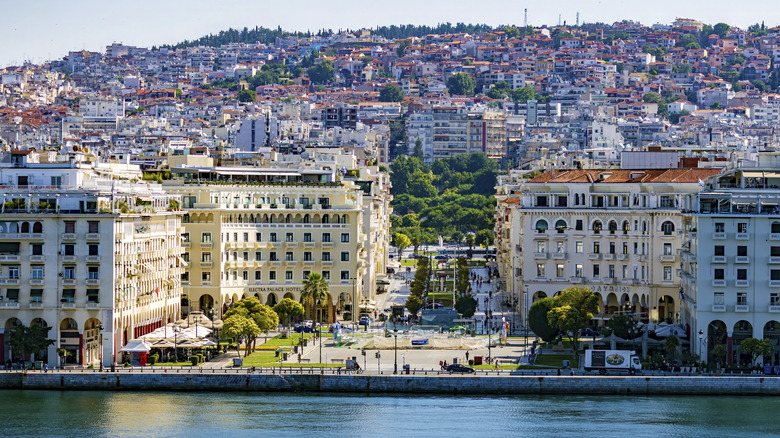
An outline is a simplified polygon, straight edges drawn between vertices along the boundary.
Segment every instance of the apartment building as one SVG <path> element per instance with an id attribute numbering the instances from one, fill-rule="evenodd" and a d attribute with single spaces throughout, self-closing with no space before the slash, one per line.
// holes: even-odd
<path id="1" fill-rule="evenodd" d="M 727 350 L 726 362 L 731 363 L 744 363 L 748 355 L 742 358 L 741 342 L 748 338 L 771 339 L 773 348 L 772 357 L 763 357 L 763 363 L 780 364 L 780 188 L 780 156 L 776 153 L 761 153 L 756 167 L 733 167 L 710 179 L 706 188 L 699 196 L 693 212 L 685 216 L 685 233 L 682 251 L 682 276 L 683 310 L 691 325 L 691 349 L 710 362 L 714 361 L 713 350 L 717 345 L 724 345 Z"/>
<path id="2" fill-rule="evenodd" d="M 21 352 L 13 352 L 6 336 L 16 324 L 51 326 L 48 336 L 55 342 L 47 350 L 34 355 L 34 360 L 41 360 L 53 367 L 61 364 L 56 349 L 64 349 L 64 363 L 85 365 L 112 364 L 127 341 L 180 318 L 182 260 L 180 253 L 181 219 L 177 211 L 178 197 L 164 193 L 158 184 L 132 183 L 126 176 L 141 176 L 137 166 L 87 163 L 79 153 L 71 151 L 68 155 L 42 154 L 31 150 L 15 151 L 0 156 L 0 180 L 3 201 L 0 213 L 0 356 L 3 361 L 20 358 Z"/>
<path id="3" fill-rule="evenodd" d="M 374 292 L 384 283 L 389 242 L 389 179 L 376 168 L 362 168 L 360 177 L 348 177 L 335 169 L 299 164 L 289 167 L 247 168 L 210 167 L 184 167 L 172 169 L 174 179 L 164 183 L 166 191 L 182 196 L 184 215 L 184 257 L 190 264 L 183 278 L 185 310 L 200 310 L 213 317 L 220 317 L 233 302 L 252 295 L 272 306 L 284 298 L 300 301 L 304 281 L 311 272 L 320 272 L 330 284 L 330 295 L 322 307 L 323 322 L 330 323 L 337 319 L 352 320 L 355 307 L 362 305 L 369 309 Z M 306 319 L 313 319 L 315 310 L 306 305 Z"/>
<path id="4" fill-rule="evenodd" d="M 678 254 L 682 241 L 683 211 L 692 209 L 695 196 L 701 188 L 699 182 L 720 171 L 713 169 L 649 169 L 641 170 L 552 170 L 525 181 L 519 173 L 502 179 L 503 186 L 499 186 L 496 229 L 497 260 L 500 276 L 508 282 L 502 287 L 516 300 L 521 315 L 536 300 L 551 296 L 568 287 L 588 287 L 599 296 L 599 313 L 595 319 L 601 323 L 607 321 L 615 311 L 628 309 L 642 320 L 659 320 L 680 321 Z"/>

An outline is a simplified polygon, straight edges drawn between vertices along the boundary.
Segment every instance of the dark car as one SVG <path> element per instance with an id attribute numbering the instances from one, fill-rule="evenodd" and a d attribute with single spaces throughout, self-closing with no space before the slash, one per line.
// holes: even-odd
<path id="1" fill-rule="evenodd" d="M 367 317 L 362 317 L 359 321 L 359 325 L 364 326 L 362 325 L 368 326 L 370 323 L 370 319 Z"/>
<path id="2" fill-rule="evenodd" d="M 440 303 L 427 303 L 424 308 L 427 310 L 438 309 L 443 307 L 444 306 Z"/>
<path id="3" fill-rule="evenodd" d="M 437 255 L 435 258 L 435 259 L 440 260 L 449 260 L 450 257 L 447 255 Z"/>
<path id="4" fill-rule="evenodd" d="M 581 331 L 581 337 L 593 337 L 602 335 L 597 331 L 589 328 L 587 328 Z"/>
<path id="5" fill-rule="evenodd" d="M 460 364 L 451 364 L 444 367 L 444 370 L 450 373 L 475 373 L 475 369 L 471 367 Z"/>
<path id="6" fill-rule="evenodd" d="M 313 333 L 317 332 L 317 329 L 313 327 L 301 326 L 299 325 L 294 327 L 294 332 L 299 333 Z"/>

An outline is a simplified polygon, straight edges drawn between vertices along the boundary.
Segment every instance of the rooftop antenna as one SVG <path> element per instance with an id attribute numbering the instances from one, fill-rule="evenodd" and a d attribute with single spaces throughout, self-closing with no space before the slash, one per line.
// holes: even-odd
<path id="1" fill-rule="evenodd" d="M 524 27 L 527 27 L 528 25 L 527 8 L 525 8 L 524 11 Z"/>
<path id="2" fill-rule="evenodd" d="M 579 26 L 579 15 L 580 15 L 578 11 L 576 14 L 576 26 Z"/>

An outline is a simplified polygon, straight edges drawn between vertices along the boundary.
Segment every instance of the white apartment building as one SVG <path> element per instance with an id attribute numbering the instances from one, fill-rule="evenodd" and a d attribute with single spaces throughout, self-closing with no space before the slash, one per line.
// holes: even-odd
<path id="1" fill-rule="evenodd" d="M 368 310 L 376 290 L 384 284 L 389 243 L 389 178 L 375 167 L 360 168 L 360 176 L 349 177 L 341 175 L 338 168 L 325 168 L 298 163 L 289 167 L 250 168 L 246 167 L 183 167 L 171 169 L 175 179 L 164 183 L 165 190 L 183 197 L 185 258 L 191 264 L 184 277 L 185 310 L 198 310 L 217 318 L 234 302 L 251 295 L 272 306 L 284 298 L 299 300 L 304 281 L 312 271 L 321 273 L 330 284 L 330 296 L 322 309 L 322 321 L 329 324 L 337 319 L 352 319 L 355 307 L 363 305 Z M 307 306 L 306 319 L 314 319 L 313 309 Z"/>
<path id="2" fill-rule="evenodd" d="M 180 318 L 182 261 L 180 240 L 181 222 L 176 196 L 165 194 L 158 184 L 134 183 L 120 175 L 141 175 L 137 166 L 86 163 L 78 152 L 58 156 L 53 151 L 46 161 L 35 150 L 10 151 L 0 157 L 0 186 L 2 190 L 2 209 L 0 213 L 0 357 L 2 361 L 19 359 L 22 353 L 12 351 L 6 334 L 17 324 L 51 326 L 48 336 L 55 342 L 48 350 L 34 354 L 34 359 L 45 361 L 50 367 L 59 366 L 58 348 L 66 351 L 65 364 L 96 365 L 101 362 L 107 366 L 120 358 L 120 349 L 127 341 Z"/>
<path id="3" fill-rule="evenodd" d="M 741 357 L 740 343 L 746 338 L 771 339 L 774 351 L 771 357 L 763 357 L 763 364 L 780 364 L 780 188 L 780 156 L 775 153 L 761 153 L 756 167 L 731 168 L 710 179 L 706 189 L 700 194 L 694 212 L 686 215 L 685 235 L 682 256 L 682 289 L 685 297 L 683 310 L 692 322 L 691 349 L 710 362 L 714 362 L 712 351 L 716 345 L 724 345 L 727 350 L 726 362 L 731 363 L 745 363 L 748 357 Z"/>
<path id="4" fill-rule="evenodd" d="M 680 322 L 679 293 L 680 284 L 678 251 L 682 241 L 682 211 L 692 209 L 694 195 L 701 189 L 699 181 L 719 172 L 711 169 L 648 169 L 641 170 L 552 170 L 525 181 L 518 173 L 504 178 L 498 192 L 496 232 L 497 260 L 500 275 L 507 282 L 503 289 L 516 300 L 519 312 L 524 315 L 531 304 L 540 298 L 553 296 L 567 287 L 588 287 L 599 296 L 599 313 L 595 319 L 603 323 L 619 310 L 628 308 L 641 320 L 666 320 Z"/>

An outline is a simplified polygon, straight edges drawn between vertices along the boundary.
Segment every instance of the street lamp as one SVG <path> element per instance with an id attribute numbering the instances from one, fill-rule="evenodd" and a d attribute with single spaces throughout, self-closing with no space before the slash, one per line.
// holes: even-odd
<path id="1" fill-rule="evenodd" d="M 180 331 L 180 327 L 177 325 L 173 327 L 174 333 L 174 352 L 175 356 L 174 358 L 174 362 L 178 362 L 178 357 L 177 338 L 178 334 Z"/>
<path id="2" fill-rule="evenodd" d="M 492 290 L 489 290 L 488 309 L 487 307 L 486 314 L 486 320 L 489 321 L 487 329 L 488 329 L 489 340 L 488 347 L 488 363 L 491 363 L 491 342 L 492 324 L 492 320 L 488 319 L 490 318 L 489 314 L 491 306 L 492 294 Z"/>
<path id="3" fill-rule="evenodd" d="M 397 374 L 397 332 L 398 332 L 397 328 L 394 328 L 394 370 L 393 374 Z"/>
<path id="4" fill-rule="evenodd" d="M 102 338 L 102 332 L 103 328 L 102 323 L 99 323 L 98 327 L 97 328 L 99 333 L 98 336 L 99 361 L 99 371 L 102 372 L 103 370 L 103 359 Z"/>
<path id="5" fill-rule="evenodd" d="M 318 313 L 320 315 L 319 322 L 316 323 L 315 332 L 316 339 L 319 341 L 319 361 L 321 370 L 321 374 L 324 374 L 324 371 L 322 363 L 322 341 L 321 334 L 320 330 L 321 330 L 320 324 L 322 317 L 321 308 L 321 300 L 317 300 L 317 307 L 315 310 L 315 322 L 318 318 L 317 317 Z"/>
<path id="6" fill-rule="evenodd" d="M 703 348 L 703 337 L 704 333 L 702 329 L 701 328 L 698 332 L 699 342 L 699 352 L 700 360 L 704 361 L 703 360 L 702 358 Z"/>

